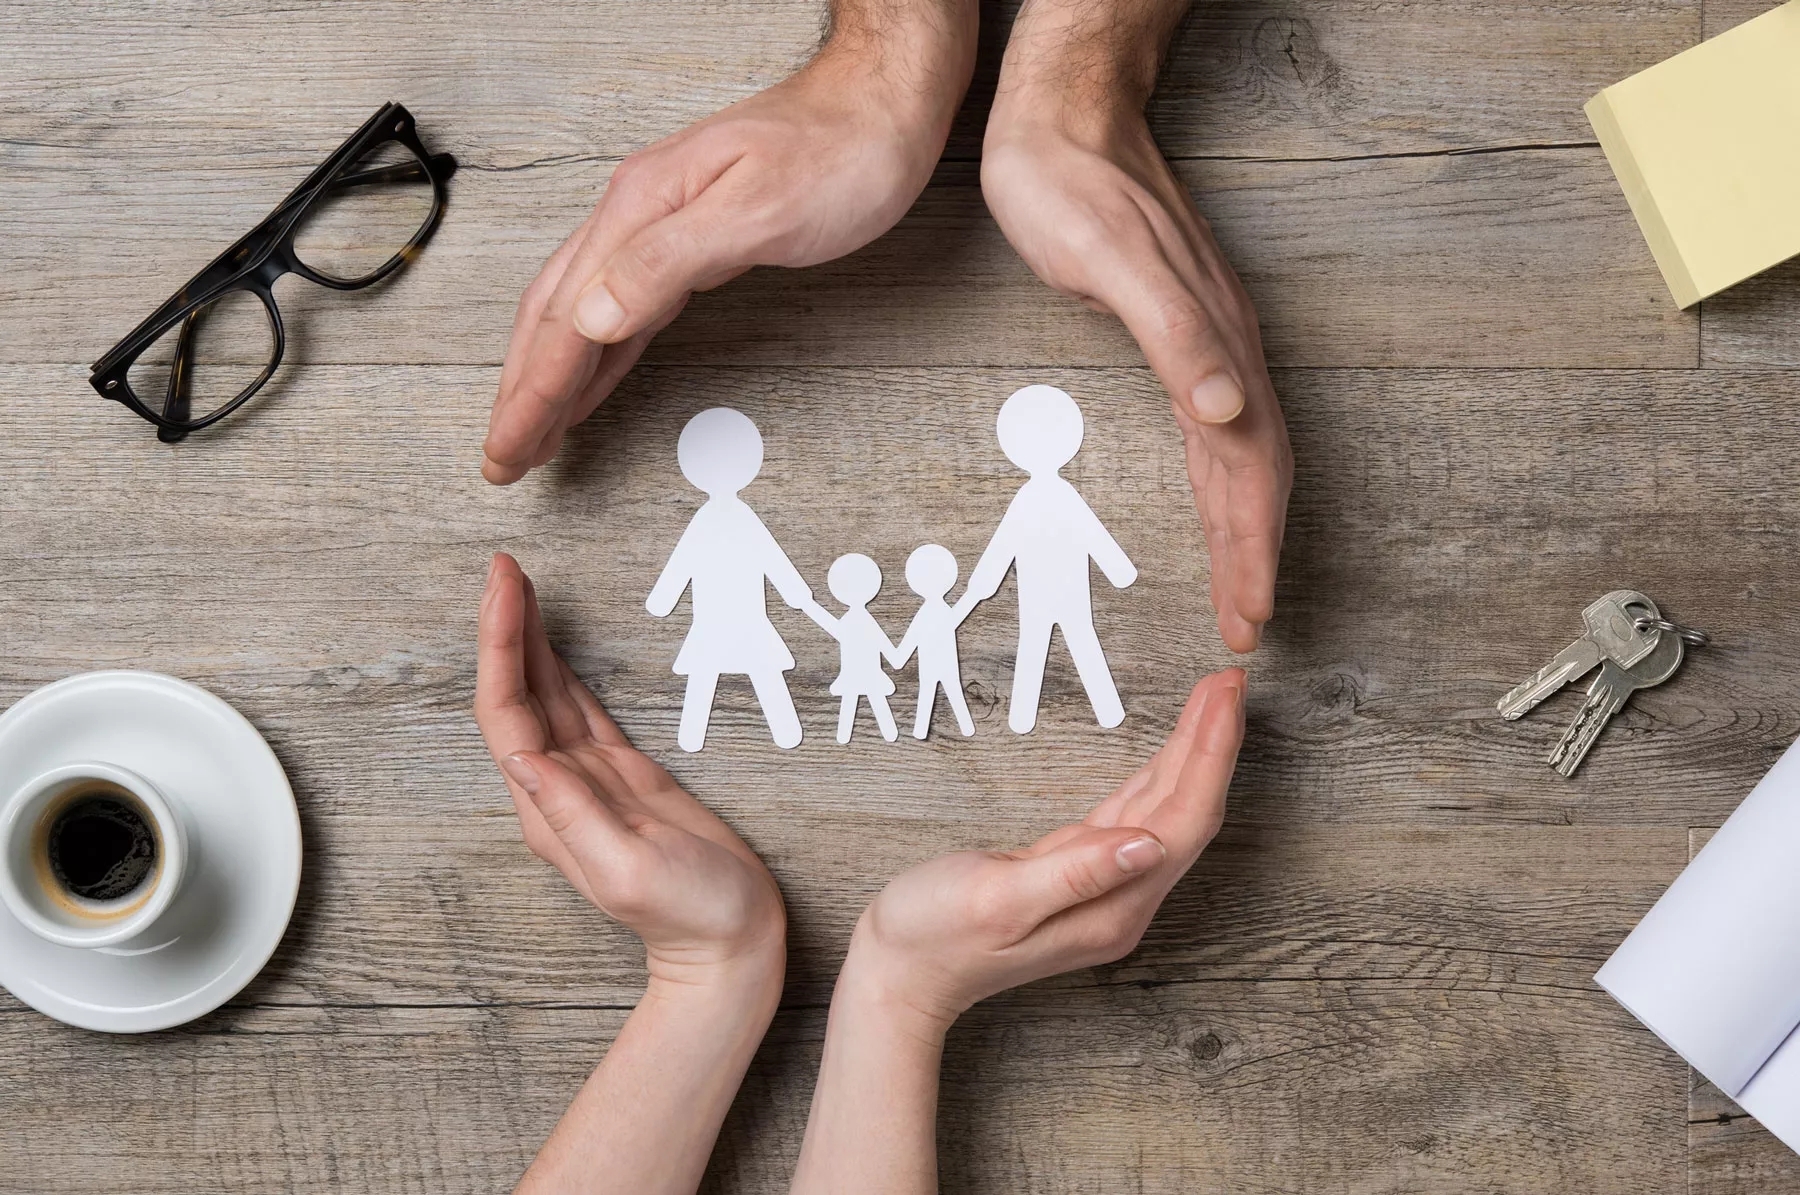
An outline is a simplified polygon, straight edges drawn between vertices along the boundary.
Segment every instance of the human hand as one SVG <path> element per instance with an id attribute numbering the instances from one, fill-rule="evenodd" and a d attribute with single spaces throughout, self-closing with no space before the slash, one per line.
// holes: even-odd
<path id="1" fill-rule="evenodd" d="M 839 987 L 852 998 L 884 1002 L 924 1021 L 925 1033 L 941 1032 L 970 1005 L 999 991 L 1051 975 L 1120 958 L 1132 951 L 1163 899 L 1219 829 L 1243 728 L 1245 674 L 1234 668 L 1199 681 L 1164 748 L 1079 823 L 1057 829 L 1022 851 L 953 853 L 921 864 L 893 880 L 867 908 L 856 928 Z"/>
<path id="2" fill-rule="evenodd" d="M 972 0 L 935 0 L 899 5 L 834 5 L 833 36 L 812 62 L 788 79 L 632 155 L 618 165 L 594 211 L 551 257 L 520 299 L 484 449 L 483 474 L 495 484 L 509 484 L 555 456 L 566 431 L 589 415 L 635 363 L 651 338 L 676 316 L 694 291 L 714 288 L 756 265 L 800 267 L 827 261 L 864 246 L 892 227 L 912 204 L 930 176 L 973 68 L 976 12 Z"/>
<path id="3" fill-rule="evenodd" d="M 1273 611 L 1273 592 L 1293 468 L 1285 425 L 1265 363 L 1254 306 L 1184 186 L 1177 180 L 1149 134 L 1141 106 L 1149 88 L 1094 75 L 1088 68 L 1053 60 L 1069 46 L 1054 31 L 1030 27 L 1034 13 L 1058 14 L 1058 5 L 1028 7 L 1015 28 L 985 136 L 981 174 L 984 198 L 1009 241 L 1042 281 L 1096 310 L 1116 314 L 1126 325 L 1171 397 L 1211 558 L 1211 595 L 1223 641 L 1235 652 L 1252 651 Z M 1083 54 L 1107 39 L 1077 38 Z"/>
<path id="4" fill-rule="evenodd" d="M 672 984 L 702 984 L 723 976 L 779 990 L 785 962 L 785 916 L 778 886 L 758 857 L 727 825 L 684 791 L 662 767 L 632 747 L 601 705 L 550 646 L 532 584 L 512 557 L 500 552 L 493 560 L 481 609 L 475 713 L 486 743 L 506 776 L 528 847 L 556 867 L 593 905 L 638 933 L 645 943 L 651 980 Z"/>

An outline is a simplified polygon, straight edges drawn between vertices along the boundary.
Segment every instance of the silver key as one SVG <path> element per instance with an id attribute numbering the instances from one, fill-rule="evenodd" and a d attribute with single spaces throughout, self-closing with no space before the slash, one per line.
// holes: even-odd
<path id="1" fill-rule="evenodd" d="M 1607 593 L 1582 612 L 1585 625 L 1583 635 L 1558 654 L 1538 672 L 1505 695 L 1496 705 L 1504 720 L 1516 720 L 1562 688 L 1608 659 L 1622 668 L 1630 668 L 1654 650 L 1663 634 L 1655 628 L 1638 631 L 1635 621 L 1642 616 L 1660 620 L 1660 611 L 1644 593 L 1624 590 Z"/>
<path id="2" fill-rule="evenodd" d="M 1620 666 L 1609 659 L 1601 664 L 1600 672 L 1589 689 L 1585 704 L 1549 756 L 1549 761 L 1558 773 L 1565 777 L 1572 776 L 1603 730 L 1635 691 L 1661 684 L 1672 676 L 1683 662 L 1684 646 L 1681 635 L 1663 633 L 1650 653 L 1628 668 Z"/>

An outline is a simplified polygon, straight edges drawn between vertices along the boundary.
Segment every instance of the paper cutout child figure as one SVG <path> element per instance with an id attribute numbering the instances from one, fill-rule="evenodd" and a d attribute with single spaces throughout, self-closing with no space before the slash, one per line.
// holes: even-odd
<path id="1" fill-rule="evenodd" d="M 972 601 L 953 610 L 943 599 L 958 577 L 957 563 L 951 551 L 937 544 L 925 544 L 914 551 L 907 560 L 905 574 L 910 589 L 923 599 L 891 661 L 896 669 L 901 668 L 916 650 L 918 657 L 919 696 L 913 734 L 919 740 L 927 737 L 938 688 L 942 687 L 964 737 L 974 735 L 974 726 L 962 689 L 956 631 L 973 607 Z"/>
<path id="2" fill-rule="evenodd" d="M 1089 573 L 1090 557 L 1114 587 L 1123 589 L 1136 581 L 1137 569 L 1073 486 L 1057 473 L 1078 451 L 1084 435 L 1083 418 L 1074 400 L 1064 391 L 1044 384 L 1018 389 L 1001 407 L 996 426 L 999 442 L 1008 459 L 1031 475 L 1015 496 L 975 568 L 956 610 L 959 615 L 995 594 L 1009 569 L 1015 566 L 1019 608 L 1019 642 L 1007 722 L 1017 734 L 1034 728 L 1052 631 L 1059 626 L 1101 727 L 1120 725 L 1125 713 L 1093 625 Z"/>
<path id="3" fill-rule="evenodd" d="M 828 571 L 828 586 L 832 594 L 848 608 L 842 617 L 834 617 L 813 601 L 801 608 L 840 644 L 840 672 L 829 691 L 841 697 L 837 742 L 849 743 L 859 698 L 867 698 L 884 739 L 896 742 L 899 732 L 886 698 L 896 689 L 881 663 L 884 656 L 892 660 L 897 650 L 866 607 L 880 590 L 881 576 L 877 563 L 866 555 L 850 554 L 839 557 Z"/>
<path id="4" fill-rule="evenodd" d="M 765 578 L 791 607 L 802 608 L 814 600 L 808 586 L 758 516 L 737 494 L 758 475 L 763 459 L 762 439 L 751 419 L 734 409 L 714 408 L 695 415 L 684 428 L 677 447 L 682 475 L 709 497 L 692 518 L 647 599 L 646 608 L 657 618 L 671 614 L 683 591 L 692 585 L 692 624 L 672 670 L 688 677 L 678 740 L 684 752 L 702 748 L 719 677 L 723 674 L 747 674 L 777 745 L 785 749 L 797 747 L 803 732 L 783 674 L 796 662 L 766 612 Z"/>

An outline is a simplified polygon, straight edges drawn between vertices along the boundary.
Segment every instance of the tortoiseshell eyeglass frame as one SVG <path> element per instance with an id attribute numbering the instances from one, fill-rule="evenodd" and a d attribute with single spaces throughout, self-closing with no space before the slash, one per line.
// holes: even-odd
<path id="1" fill-rule="evenodd" d="M 121 403 L 158 428 L 158 439 L 171 444 L 232 414 L 265 385 L 281 362 L 286 337 L 272 287 L 289 272 L 335 290 L 359 290 L 382 280 L 409 261 L 438 228 L 447 199 L 447 183 L 458 167 L 452 154 L 429 154 L 419 139 L 413 117 L 404 106 L 391 102 L 383 106 L 319 166 L 264 219 L 196 275 L 93 366 L 89 382 L 101 397 Z M 408 243 L 375 270 L 354 279 L 339 279 L 311 268 L 295 254 L 294 238 L 306 215 L 322 197 L 356 186 L 417 180 L 423 172 L 433 191 L 431 211 Z M 249 291 L 264 305 L 274 337 L 270 359 L 259 376 L 220 408 L 195 419 L 189 416 L 187 391 L 198 312 L 222 296 L 236 290 Z M 128 373 L 141 355 L 178 322 L 182 324 L 164 395 L 143 397 L 133 390 Z M 384 142 L 396 142 L 411 152 L 414 161 L 348 174 L 351 168 Z"/>

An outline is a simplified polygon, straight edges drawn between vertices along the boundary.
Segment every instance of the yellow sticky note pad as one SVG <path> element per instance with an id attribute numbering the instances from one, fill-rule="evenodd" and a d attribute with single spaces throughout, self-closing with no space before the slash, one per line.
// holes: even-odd
<path id="1" fill-rule="evenodd" d="M 1800 0 L 1794 0 L 1609 88 L 1590 100 L 1585 110 L 1676 301 L 1684 308 L 1800 253 Z"/>

